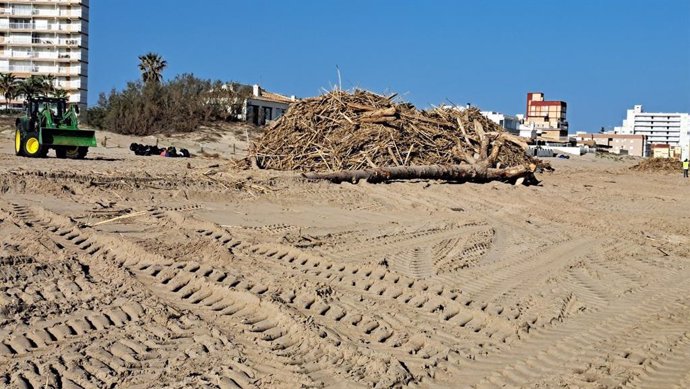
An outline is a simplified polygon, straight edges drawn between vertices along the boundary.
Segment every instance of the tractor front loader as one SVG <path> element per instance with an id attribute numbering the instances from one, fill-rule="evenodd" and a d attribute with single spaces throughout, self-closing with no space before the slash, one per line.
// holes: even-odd
<path id="1" fill-rule="evenodd" d="M 50 148 L 54 149 L 58 158 L 71 158 L 80 159 L 85 157 L 89 148 L 97 145 L 94 131 L 78 129 L 78 108 L 73 105 L 68 108 L 66 98 L 32 97 L 27 100 L 25 114 L 16 120 L 15 145 L 16 155 L 31 157 L 46 157 Z"/>

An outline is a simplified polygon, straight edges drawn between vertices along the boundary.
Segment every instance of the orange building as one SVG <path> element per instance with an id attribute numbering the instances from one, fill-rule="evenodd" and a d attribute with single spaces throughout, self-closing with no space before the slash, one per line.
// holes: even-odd
<path id="1" fill-rule="evenodd" d="M 557 133 L 560 138 L 568 138 L 568 123 L 566 119 L 567 105 L 565 101 L 548 101 L 544 100 L 544 93 L 538 92 L 531 92 L 527 94 L 527 101 L 525 125 L 533 125 L 538 132 L 547 134 L 550 139 Z"/>

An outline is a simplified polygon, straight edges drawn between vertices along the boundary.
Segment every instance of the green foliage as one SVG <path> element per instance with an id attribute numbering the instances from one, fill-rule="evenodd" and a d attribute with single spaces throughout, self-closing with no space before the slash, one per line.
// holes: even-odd
<path id="1" fill-rule="evenodd" d="M 167 62 L 160 55 L 150 52 L 139 57 L 139 68 L 142 74 L 142 81 L 145 83 L 160 83 L 162 79 L 162 73 L 167 64 Z"/>
<path id="2" fill-rule="evenodd" d="M 53 97 L 58 98 L 65 98 L 65 100 L 68 96 L 68 92 L 63 89 L 58 88 L 54 88 L 51 94 L 52 94 Z"/>
<path id="3" fill-rule="evenodd" d="M 118 133 L 136 135 L 144 135 L 164 133 L 193 132 L 202 124 L 222 120 L 231 120 L 240 112 L 245 99 L 252 94 L 251 87 L 233 83 L 214 82 L 197 78 L 190 74 L 183 74 L 167 82 L 129 82 L 123 91 L 112 90 L 109 94 L 101 94 L 98 103 L 86 112 L 86 122 L 94 127 Z"/>
<path id="4" fill-rule="evenodd" d="M 0 92 L 4 97 L 7 104 L 5 108 L 9 108 L 9 101 L 14 98 L 22 96 L 25 98 L 42 95 L 47 96 L 51 96 L 59 98 L 67 98 L 69 94 L 65 90 L 55 87 L 56 77 L 51 74 L 43 76 L 37 76 L 33 75 L 24 79 L 17 79 L 12 73 L 0 73 Z"/>
<path id="5" fill-rule="evenodd" d="M 9 109 L 9 104 L 10 100 L 17 96 L 18 91 L 19 83 L 14 74 L 8 73 L 0 73 L 0 93 L 4 96 L 6 103 L 6 109 Z"/>
<path id="6" fill-rule="evenodd" d="M 31 75 L 31 76 L 20 81 L 17 88 L 16 96 L 22 96 L 27 99 L 30 97 L 42 95 L 50 95 L 54 90 L 54 83 L 55 77 L 51 75 L 45 76 L 39 76 Z"/>

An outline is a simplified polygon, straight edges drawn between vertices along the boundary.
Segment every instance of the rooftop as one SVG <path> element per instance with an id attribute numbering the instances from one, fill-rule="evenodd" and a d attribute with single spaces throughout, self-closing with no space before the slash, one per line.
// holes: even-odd
<path id="1" fill-rule="evenodd" d="M 587 134 L 584 136 L 589 135 L 593 138 L 609 138 L 628 139 L 639 139 L 644 137 L 647 135 L 637 134 L 609 134 L 606 133 L 602 134 Z"/>
<path id="2" fill-rule="evenodd" d="M 257 100 L 269 101 L 273 102 L 286 103 L 291 103 L 295 102 L 295 98 L 286 96 L 261 89 L 258 95 L 254 95 L 250 98 Z"/>

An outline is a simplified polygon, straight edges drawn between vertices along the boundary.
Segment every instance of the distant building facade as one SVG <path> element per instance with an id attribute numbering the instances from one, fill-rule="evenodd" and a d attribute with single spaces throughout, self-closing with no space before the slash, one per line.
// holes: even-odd
<path id="1" fill-rule="evenodd" d="M 537 130 L 538 136 L 541 140 L 559 142 L 568 142 L 568 135 L 567 130 L 564 134 L 564 130 L 560 129 L 548 128 Z"/>
<path id="2" fill-rule="evenodd" d="M 680 146 L 672 146 L 665 144 L 658 143 L 651 145 L 651 156 L 655 158 L 663 158 L 682 159 L 683 151 Z"/>
<path id="3" fill-rule="evenodd" d="M 651 145 L 668 145 L 671 149 L 680 148 L 681 152 L 683 158 L 687 158 L 690 145 L 690 114 L 686 113 L 664 113 L 660 112 L 654 113 L 648 112 L 644 112 L 642 105 L 636 105 L 631 109 L 627 110 L 627 114 L 621 126 L 615 127 L 614 132 L 620 134 L 627 134 L 646 135 L 648 144 Z M 667 151 L 670 148 L 662 148 Z"/>
<path id="4" fill-rule="evenodd" d="M 54 87 L 65 90 L 68 94 L 70 102 L 85 106 L 87 102 L 89 7 L 89 0 L 0 0 L 0 73 L 11 73 L 20 79 L 35 75 L 46 76 L 51 75 L 55 77 Z M 16 106 L 23 102 L 13 99 L 9 104 Z M 4 97 L 0 95 L 0 103 L 5 104 Z"/>
<path id="5" fill-rule="evenodd" d="M 624 134 L 606 133 L 600 134 L 578 133 L 575 135 L 576 145 L 595 147 L 606 149 L 609 153 L 642 157 L 646 157 L 651 155 L 650 149 L 646 135 L 636 134 Z"/>
<path id="6" fill-rule="evenodd" d="M 246 99 L 245 105 L 243 109 L 243 115 L 246 121 L 251 122 L 256 125 L 264 125 L 269 121 L 275 120 L 282 116 L 292 103 L 296 101 L 294 96 L 289 97 L 263 90 L 259 85 L 253 85 L 253 95 Z"/>
<path id="7" fill-rule="evenodd" d="M 526 114 L 524 124 L 529 127 L 533 127 L 544 138 L 555 140 L 560 140 L 567 139 L 568 135 L 568 123 L 566 118 L 567 110 L 567 104 L 563 101 L 548 101 L 544 99 L 544 93 L 538 92 L 529 92 L 527 96 Z"/>
<path id="8" fill-rule="evenodd" d="M 519 135 L 520 119 L 516 116 L 503 114 L 498 112 L 488 111 L 481 111 L 480 113 L 487 118 L 497 124 L 498 124 L 504 128 L 509 132 L 516 135 Z"/>

